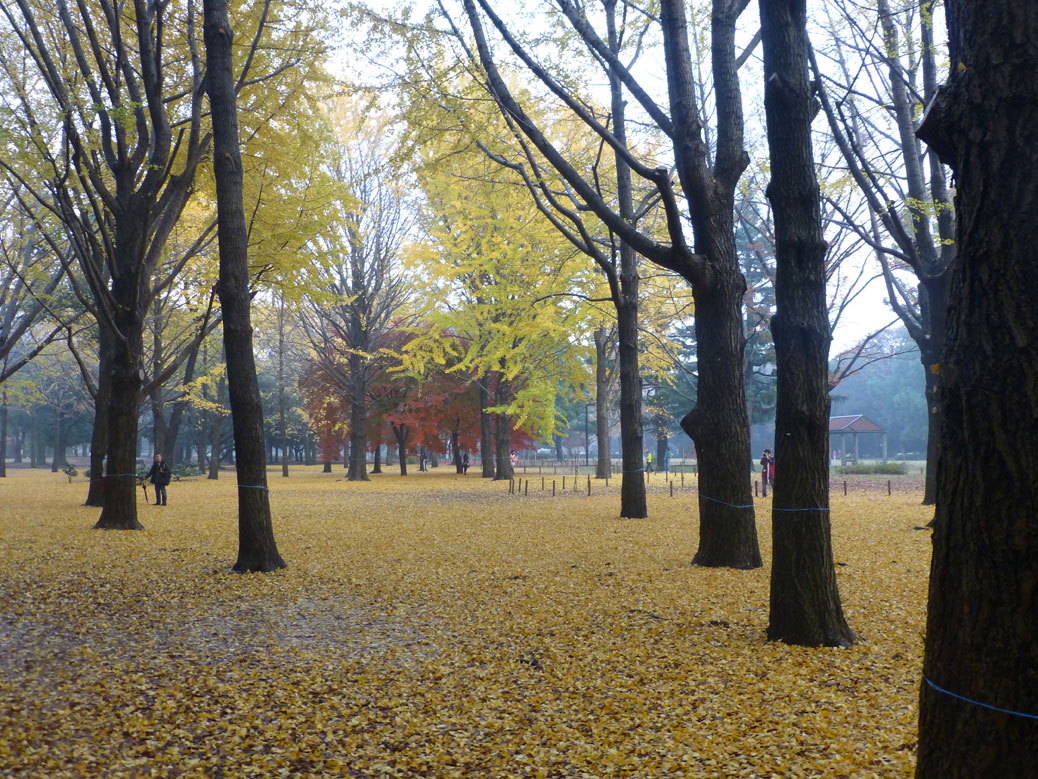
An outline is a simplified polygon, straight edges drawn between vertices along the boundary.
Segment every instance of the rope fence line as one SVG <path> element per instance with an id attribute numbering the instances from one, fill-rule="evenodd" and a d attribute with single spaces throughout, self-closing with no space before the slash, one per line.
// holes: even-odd
<path id="1" fill-rule="evenodd" d="M 950 691 L 938 685 L 931 680 L 924 674 L 922 678 L 927 685 L 935 691 L 939 693 L 963 702 L 1003 714 L 1038 721 L 1038 714 L 1033 714 L 1016 711 L 1000 707 L 970 698 Z"/>
<path id="2" fill-rule="evenodd" d="M 662 488 L 672 497 L 676 495 L 675 486 L 682 490 L 686 489 L 684 471 L 675 473 L 656 472 L 664 477 Z M 509 494 L 528 494 L 530 478 L 524 467 L 523 476 L 514 475 L 509 482 Z M 559 492 L 579 492 L 579 473 L 573 473 L 573 481 L 569 483 L 567 474 L 561 474 L 561 490 L 556 490 L 556 480 L 552 480 L 552 494 Z M 787 508 L 773 507 L 772 511 L 783 513 L 810 512 L 829 512 L 829 507 L 809 507 Z M 752 508 L 757 504 L 736 504 L 710 496 L 699 494 L 701 499 L 738 509 Z M 642 473 L 647 487 L 652 487 L 651 472 L 642 468 L 634 471 L 620 471 L 618 475 Z M 882 492 L 881 486 L 866 481 L 862 492 L 871 493 Z M 765 493 L 761 495 L 759 489 L 762 483 L 755 479 L 753 483 L 754 489 L 754 498 L 762 498 L 774 497 Z M 592 472 L 587 472 L 587 497 L 592 496 Z M 887 479 L 886 485 L 888 497 L 894 495 L 893 480 Z M 841 483 L 830 481 L 829 488 L 830 495 L 840 489 Z M 603 482 L 606 489 L 610 489 L 610 476 L 600 479 L 595 476 L 595 481 Z M 698 492 L 698 482 L 691 482 L 686 490 L 691 493 Z M 911 483 L 908 489 L 900 489 L 896 492 L 915 492 L 919 486 Z M 541 491 L 546 492 L 548 488 L 546 477 L 541 475 Z M 848 495 L 848 480 L 842 480 L 843 495 Z M 521 484 L 525 479 L 526 489 L 522 491 Z M 517 488 L 514 482 L 518 478 L 521 485 Z"/>

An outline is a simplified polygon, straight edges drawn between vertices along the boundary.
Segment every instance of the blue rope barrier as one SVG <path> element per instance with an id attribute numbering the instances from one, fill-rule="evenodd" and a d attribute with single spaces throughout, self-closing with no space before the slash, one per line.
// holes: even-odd
<path id="1" fill-rule="evenodd" d="M 261 485 L 251 485 L 237 484 L 238 488 L 246 488 L 266 490 L 269 491 L 268 487 Z"/>
<path id="2" fill-rule="evenodd" d="M 990 710 L 1009 715 L 1038 721 L 1038 715 L 1025 713 L 1006 709 L 979 701 L 954 693 L 939 686 L 933 682 L 924 674 L 923 679 L 929 686 L 937 692 L 967 703 L 979 706 Z"/>
<path id="3" fill-rule="evenodd" d="M 723 505 L 738 509 L 753 508 L 754 504 L 747 504 L 743 505 L 730 503 L 704 495 L 700 493 L 700 498 Z"/>
<path id="4" fill-rule="evenodd" d="M 827 512 L 831 510 L 828 508 L 824 508 L 820 507 L 816 508 L 783 508 L 773 507 L 772 510 L 774 512 L 788 512 L 811 511 L 816 511 Z"/>

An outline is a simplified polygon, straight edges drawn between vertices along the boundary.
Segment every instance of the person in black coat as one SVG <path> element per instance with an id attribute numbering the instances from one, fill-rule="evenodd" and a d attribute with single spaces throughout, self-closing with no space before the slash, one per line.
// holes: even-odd
<path id="1" fill-rule="evenodd" d="M 171 478 L 171 473 L 168 464 L 164 462 L 161 454 L 156 454 L 154 463 L 148 474 L 148 479 L 155 487 L 155 505 L 166 505 L 167 498 L 166 487 L 170 482 Z"/>

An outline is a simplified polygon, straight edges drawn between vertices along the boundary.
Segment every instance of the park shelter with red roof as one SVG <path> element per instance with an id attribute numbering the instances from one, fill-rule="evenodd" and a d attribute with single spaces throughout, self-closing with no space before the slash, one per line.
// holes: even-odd
<path id="1" fill-rule="evenodd" d="M 882 456 L 883 462 L 887 462 L 887 434 L 885 430 L 862 414 L 855 415 L 830 416 L 829 423 L 830 447 L 834 444 L 836 435 L 840 438 L 841 463 L 845 464 L 850 460 L 857 462 L 859 458 L 859 436 L 869 434 L 882 436 Z M 849 439 L 851 448 L 847 447 Z"/>

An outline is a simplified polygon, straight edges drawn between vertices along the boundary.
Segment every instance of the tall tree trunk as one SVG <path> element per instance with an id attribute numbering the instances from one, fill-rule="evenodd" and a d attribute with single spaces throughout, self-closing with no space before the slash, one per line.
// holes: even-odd
<path id="1" fill-rule="evenodd" d="M 747 284 L 740 271 L 734 237 L 734 193 L 740 175 L 749 161 L 743 145 L 743 120 L 735 52 L 735 29 L 739 13 L 746 4 L 714 0 L 711 22 L 712 71 L 718 130 L 713 165 L 709 165 L 710 151 L 702 136 L 688 36 L 688 24 L 683 0 L 662 0 L 661 19 L 674 138 L 676 167 L 688 202 L 695 235 L 695 252 L 707 260 L 704 271 L 688 273 L 696 304 L 695 331 L 697 340 L 699 375 L 696 407 L 682 419 L 682 427 L 695 443 L 699 464 L 700 545 L 692 561 L 697 565 L 754 568 L 762 565 L 757 539 L 750 474 L 750 438 L 742 371 L 745 347 L 741 305 Z"/>
<path id="2" fill-rule="evenodd" d="M 511 419 L 509 415 L 503 412 L 498 412 L 494 416 L 496 475 L 495 480 L 507 480 L 513 477 L 513 468 L 511 462 Z M 499 376 L 495 392 L 494 404 L 501 407 L 509 405 L 512 399 L 511 397 L 510 382 L 502 376 Z"/>
<path id="3" fill-rule="evenodd" d="M 826 302 L 825 248 L 820 209 L 820 192 L 815 173 L 811 137 L 813 92 L 808 77 L 808 47 L 805 0 L 759 0 L 765 77 L 765 105 L 772 177 L 767 192 L 775 217 L 776 253 L 776 312 L 771 321 L 777 365 L 777 395 L 775 441 L 776 479 L 773 506 L 773 550 L 768 638 L 793 644 L 811 646 L 849 646 L 855 638 L 845 620 L 837 588 L 830 533 L 828 426 L 829 415 L 828 356 L 831 339 Z"/>
<path id="4" fill-rule="evenodd" d="M 455 467 L 458 474 L 462 474 L 464 470 L 463 463 L 462 453 L 459 447 L 461 421 L 460 416 L 456 416 L 455 425 L 450 434 L 451 450 Z"/>
<path id="5" fill-rule="evenodd" d="M 636 253 L 626 241 L 620 243 L 619 282 L 619 300 L 616 301 L 620 392 L 619 415 L 620 419 L 622 468 L 620 516 L 627 518 L 643 518 L 648 516 L 643 458 L 642 392 L 639 359 L 638 313 L 640 284 Z M 621 218 L 633 227 L 635 220 L 630 167 L 619 153 L 614 153 L 617 181 L 617 199 Z M 619 76 L 612 67 L 609 72 L 611 107 L 614 118 L 614 134 L 619 144 L 626 147 L 625 103 Z M 619 54 L 620 44 L 616 26 L 616 2 L 609 2 L 606 7 L 608 45 L 613 52 Z"/>
<path id="6" fill-rule="evenodd" d="M 136 498 L 136 464 L 138 437 L 138 413 L 143 377 L 141 358 L 143 351 L 142 319 L 135 306 L 123 308 L 115 312 L 114 318 L 119 336 L 115 336 L 111 365 L 111 388 L 108 406 L 107 454 L 106 487 L 101 515 L 94 527 L 98 529 L 142 529 L 137 517 Z M 113 295 L 116 300 L 135 300 L 135 294 L 122 288 L 136 283 L 136 274 L 123 273 L 113 281 Z M 122 260 L 123 264 L 136 265 L 136 261 Z"/>
<path id="7" fill-rule="evenodd" d="M 742 329 L 741 296 L 731 289 L 729 294 L 722 291 L 697 296 L 695 328 L 700 369 L 696 407 L 681 420 L 681 426 L 695 444 L 698 462 L 700 529 L 699 547 L 692 561 L 696 565 L 750 569 L 762 566 L 756 529 L 749 474 L 751 454 L 742 371 L 745 341 Z"/>
<path id="8" fill-rule="evenodd" d="M 619 405 L 622 471 L 621 480 L 621 517 L 643 518 L 648 516 L 646 498 L 643 449 L 643 430 L 641 401 L 642 395 L 641 378 L 638 369 L 637 342 L 637 307 L 624 303 L 618 309 L 618 347 L 620 398 Z"/>
<path id="9" fill-rule="evenodd" d="M 596 370 L 595 393 L 596 419 L 596 432 L 598 443 L 598 452 L 596 466 L 596 479 L 607 479 L 611 474 L 608 405 L 609 386 L 608 375 L 608 362 L 610 347 L 608 336 L 608 330 L 604 328 L 597 328 L 594 332 L 594 338 L 596 353 Z"/>
<path id="10" fill-rule="evenodd" d="M 373 463 L 371 473 L 374 474 L 381 474 L 382 472 L 381 452 L 382 444 L 380 440 L 377 440 L 373 442 L 374 444 L 374 448 Z"/>
<path id="11" fill-rule="evenodd" d="M 1032 777 L 1038 764 L 1038 497 L 1038 416 L 1035 412 L 1038 377 L 1038 309 L 1033 302 L 1038 279 L 1038 123 L 1038 16 L 1032 3 L 949 0 L 946 4 L 951 72 L 927 112 L 918 134 L 956 172 L 956 242 L 959 254 L 948 287 L 947 337 L 940 365 L 939 405 L 942 416 L 933 548 L 920 705 L 917 777 Z"/>
<path id="12" fill-rule="evenodd" d="M 407 424 L 393 424 L 392 428 L 398 447 L 400 476 L 407 476 L 407 443 L 409 435 L 409 430 Z"/>
<path id="13" fill-rule="evenodd" d="M 493 443 L 493 415 L 487 412 L 487 408 L 490 407 L 490 391 L 489 387 L 490 377 L 489 373 L 482 376 L 478 382 L 480 410 L 480 422 L 481 428 L 480 449 L 482 472 L 482 478 L 494 479 L 496 477 L 495 458 Z"/>
<path id="14" fill-rule="evenodd" d="M 352 352 L 349 357 L 350 377 L 349 403 L 350 407 L 350 433 L 348 481 L 368 481 L 366 456 L 367 452 L 367 408 L 366 404 L 367 388 L 367 378 L 366 357 Z"/>
<path id="15" fill-rule="evenodd" d="M 263 413 L 254 360 L 251 323 L 246 228 L 242 196 L 242 171 L 238 135 L 236 101 L 231 55 L 232 32 L 227 15 L 227 0 L 204 0 L 204 37 L 207 60 L 206 84 L 212 111 L 214 172 L 216 184 L 220 265 L 219 294 L 223 316 L 223 329 L 235 445 L 238 492 L 239 549 L 234 571 L 271 571 L 285 567 L 274 538 L 266 479 Z"/>

